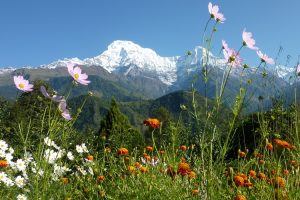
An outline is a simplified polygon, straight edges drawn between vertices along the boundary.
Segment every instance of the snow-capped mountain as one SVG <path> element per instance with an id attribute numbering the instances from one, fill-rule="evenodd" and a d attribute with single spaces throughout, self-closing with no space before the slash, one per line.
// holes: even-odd
<path id="1" fill-rule="evenodd" d="M 84 59 L 74 58 L 67 58 L 37 67 L 16 68 L 6 68 L 0 69 L 0 96 L 16 96 L 6 88 L 9 87 L 13 88 L 12 75 L 19 74 L 29 75 L 31 80 L 38 79 L 50 81 L 55 79 L 53 87 L 58 90 L 60 86 L 58 79 L 68 77 L 68 73 L 65 67 L 70 62 L 84 66 L 84 72 L 92 76 L 99 81 L 93 90 L 100 96 L 104 94 L 99 90 L 112 91 L 104 87 L 117 87 L 114 91 L 118 95 L 118 90 L 127 91 L 126 95 L 133 94 L 140 94 L 147 98 L 156 98 L 176 90 L 189 90 L 192 85 L 196 87 L 200 93 L 209 97 L 214 98 L 221 83 L 224 73 L 228 68 L 226 59 L 215 56 L 204 48 L 197 46 L 186 55 L 169 57 L 162 57 L 151 49 L 142 47 L 130 41 L 125 41 L 117 40 L 110 44 L 104 52 L 94 57 Z M 263 96 L 269 99 L 288 92 L 295 80 L 295 69 L 280 65 L 279 66 L 262 68 L 232 68 L 230 74 L 226 88 L 227 92 L 226 98 L 228 103 L 233 103 L 236 95 L 239 91 L 241 84 L 248 88 L 248 92 L 257 94 L 253 98 L 256 104 L 252 102 L 253 107 L 257 106 L 257 96 Z M 209 80 L 204 81 L 202 70 L 202 62 L 208 62 Z M 101 81 L 109 81 L 104 86 Z M 250 80 L 251 86 L 246 86 Z M 268 74 L 266 77 L 262 74 Z"/>
<path id="2" fill-rule="evenodd" d="M 79 65 L 90 66 L 99 66 L 107 70 L 109 73 L 120 74 L 125 76 L 130 75 L 139 74 L 139 75 L 143 74 L 152 78 L 155 77 L 163 83 L 169 86 L 172 85 L 185 74 L 193 72 L 200 67 L 201 59 L 207 60 L 209 65 L 224 70 L 226 66 L 226 60 L 216 57 L 210 52 L 208 52 L 203 48 L 199 46 L 192 50 L 190 55 L 167 57 L 161 57 L 156 52 L 151 49 L 141 47 L 141 46 L 130 41 L 126 41 L 116 40 L 110 44 L 104 52 L 97 56 L 91 58 L 87 58 L 82 60 L 78 58 L 67 58 L 53 62 L 52 63 L 39 66 L 38 68 L 54 69 L 58 67 L 64 67 L 69 62 L 75 63 Z M 273 68 L 267 69 L 272 73 L 287 82 L 290 82 L 290 77 L 294 76 L 295 69 L 280 65 Z M 0 68 L 0 74 L 10 73 L 16 69 L 14 68 Z M 234 69 L 231 75 L 240 75 L 239 69 Z"/>

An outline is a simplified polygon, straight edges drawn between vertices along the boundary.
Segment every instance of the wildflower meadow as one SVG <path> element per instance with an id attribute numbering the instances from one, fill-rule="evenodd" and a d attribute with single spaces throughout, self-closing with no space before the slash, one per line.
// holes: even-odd
<path id="1" fill-rule="evenodd" d="M 69 83 L 64 93 L 55 92 L 46 82 L 37 80 L 34 81 L 22 74 L 15 75 L 12 79 L 18 91 L 16 98 L 10 106 L 3 106 L 0 111 L 0 199 L 15 199 L 19 200 L 60 199 L 66 200 L 85 199 L 167 199 L 174 200 L 178 199 L 245 200 L 273 199 L 292 200 L 300 199 L 300 139 L 298 115 L 299 111 L 296 90 L 293 104 L 288 106 L 276 104 L 269 110 L 260 110 L 249 115 L 243 115 L 244 104 L 253 96 L 248 92 L 253 81 L 249 79 L 246 85 L 241 84 L 233 104 L 229 107 L 223 104 L 229 77 L 235 68 L 243 69 L 242 73 L 252 70 L 254 74 L 259 73 L 258 69 L 273 65 L 276 61 L 263 51 L 263 47 L 258 47 L 255 41 L 255 34 L 246 29 L 241 33 L 241 37 L 233 39 L 240 41 L 240 46 L 235 49 L 224 39 L 221 44 L 214 43 L 214 35 L 219 33 L 218 27 L 226 28 L 227 17 L 216 4 L 208 3 L 207 19 L 202 38 L 203 53 L 200 67 L 205 91 L 207 91 L 211 63 L 209 55 L 213 46 L 219 46 L 220 56 L 227 61 L 222 80 L 217 85 L 215 99 L 210 99 L 203 93 L 203 103 L 199 104 L 196 99 L 197 91 L 191 84 L 190 106 L 180 105 L 178 118 L 171 119 L 162 115 L 150 115 L 140 122 L 143 132 L 131 125 L 128 119 L 120 110 L 121 104 L 114 99 L 111 100 L 110 108 L 101 122 L 99 130 L 80 132 L 75 126 L 81 115 L 90 118 L 85 107 L 89 99 L 93 98 L 93 92 L 88 92 L 82 96 L 76 110 L 72 109 L 73 105 L 69 100 L 75 88 L 92 86 L 93 82 L 85 71 L 86 67 L 70 62 L 65 70 L 69 73 Z M 246 48 L 257 53 L 257 66 L 251 68 L 243 59 L 243 53 Z M 295 77 L 297 78 L 300 71 L 300 63 L 295 63 Z M 245 77 L 240 73 L 241 81 Z"/>

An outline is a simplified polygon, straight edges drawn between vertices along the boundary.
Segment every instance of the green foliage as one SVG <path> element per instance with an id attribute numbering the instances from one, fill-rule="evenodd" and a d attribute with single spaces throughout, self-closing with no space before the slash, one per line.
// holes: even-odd
<path id="1" fill-rule="evenodd" d="M 121 113 L 117 104 L 116 100 L 113 98 L 111 102 L 111 105 L 109 110 L 105 117 L 101 122 L 98 138 L 97 140 L 98 146 L 101 146 L 101 139 L 105 139 L 105 141 L 107 137 L 107 142 L 110 147 L 116 148 L 125 147 L 131 150 L 135 148 L 141 149 L 141 148 L 144 144 L 142 135 L 131 125 L 128 119 L 125 115 Z"/>

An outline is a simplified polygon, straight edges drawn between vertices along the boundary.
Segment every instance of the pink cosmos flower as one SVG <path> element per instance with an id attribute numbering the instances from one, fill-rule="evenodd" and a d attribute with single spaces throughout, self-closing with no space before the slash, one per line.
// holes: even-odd
<path id="1" fill-rule="evenodd" d="M 229 49 L 228 45 L 225 40 L 222 40 L 222 48 L 227 51 Z"/>
<path id="2" fill-rule="evenodd" d="M 41 92 L 45 97 L 50 99 L 56 102 L 60 102 L 64 100 L 64 97 L 62 96 L 54 95 L 51 97 L 48 92 L 47 92 L 45 87 L 43 86 L 41 86 L 40 89 Z"/>
<path id="3" fill-rule="evenodd" d="M 244 29 L 242 35 L 243 41 L 243 45 L 248 47 L 249 48 L 253 50 L 257 50 L 260 48 L 256 47 L 255 46 L 255 41 L 252 37 L 252 33 L 250 32 L 246 32 L 246 29 Z"/>
<path id="4" fill-rule="evenodd" d="M 60 101 L 60 102 L 58 107 L 63 117 L 64 118 L 69 121 L 69 120 L 73 119 L 72 118 L 68 109 L 67 110 L 67 105 L 65 100 L 64 100 Z"/>
<path id="5" fill-rule="evenodd" d="M 271 65 L 275 64 L 274 60 L 273 59 L 268 57 L 267 55 L 262 53 L 261 51 L 257 51 L 257 54 L 260 58 L 262 63 L 263 62 L 268 63 L 269 64 L 273 64 Z"/>
<path id="6" fill-rule="evenodd" d="M 296 71 L 297 75 L 300 76 L 300 64 L 298 64 Z"/>
<path id="7" fill-rule="evenodd" d="M 228 62 L 228 63 L 232 64 L 233 67 L 241 67 L 242 65 L 243 60 L 241 58 L 238 52 L 237 52 L 233 49 L 231 49 L 227 47 L 227 49 L 223 49 L 223 53 L 225 58 Z"/>
<path id="8" fill-rule="evenodd" d="M 208 5 L 208 10 L 211 16 L 211 18 L 213 18 L 218 22 L 223 23 L 226 19 L 222 13 L 219 13 L 219 7 L 216 5 L 212 5 L 212 4 L 210 1 Z"/>
<path id="9" fill-rule="evenodd" d="M 33 90 L 33 85 L 28 83 L 30 82 L 29 81 L 23 78 L 25 77 L 21 76 L 14 76 L 14 82 L 17 88 L 22 91 L 27 92 L 29 92 Z"/>
<path id="10" fill-rule="evenodd" d="M 77 65 L 74 69 L 75 64 L 71 63 L 68 63 L 67 65 L 69 74 L 73 77 L 75 81 L 83 85 L 87 85 L 91 82 L 88 80 L 87 81 L 88 75 L 84 73 L 83 74 L 81 68 L 77 67 Z"/>

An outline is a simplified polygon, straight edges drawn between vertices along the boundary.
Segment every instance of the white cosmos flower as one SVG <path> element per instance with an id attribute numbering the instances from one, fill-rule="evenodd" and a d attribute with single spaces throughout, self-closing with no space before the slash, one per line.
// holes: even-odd
<path id="1" fill-rule="evenodd" d="M 27 200 L 27 198 L 24 194 L 20 194 L 17 196 L 17 200 Z"/>
<path id="2" fill-rule="evenodd" d="M 21 176 L 17 176 L 15 179 L 15 183 L 19 188 L 23 188 L 25 185 L 25 181 L 26 183 L 25 179 Z"/>
<path id="3" fill-rule="evenodd" d="M 54 142 L 55 141 L 52 141 L 49 137 L 45 137 L 47 138 L 44 138 L 44 142 L 47 146 L 51 147 L 49 146 L 53 146 Z"/>
<path id="4" fill-rule="evenodd" d="M 84 142 L 82 145 L 81 143 L 81 146 L 84 152 L 88 153 L 89 152 Z"/>
<path id="5" fill-rule="evenodd" d="M 0 140 L 0 150 L 4 151 L 4 152 L 8 149 L 8 145 L 4 140 Z"/>
<path id="6" fill-rule="evenodd" d="M 8 150 L 10 154 L 13 154 L 14 152 L 14 150 L 11 146 Z"/>
<path id="7" fill-rule="evenodd" d="M 10 164 L 12 163 L 12 161 L 13 157 L 11 153 L 7 153 L 5 156 L 6 161 Z"/>
<path id="8" fill-rule="evenodd" d="M 9 187 L 14 186 L 14 182 L 9 178 L 7 178 L 3 181 L 6 185 L 7 186 Z"/>
<path id="9" fill-rule="evenodd" d="M 15 167 L 20 171 L 25 171 L 26 169 L 26 164 L 24 160 L 20 159 L 18 159 L 15 164 Z"/>
<path id="10" fill-rule="evenodd" d="M 7 179 L 7 174 L 4 172 L 0 172 L 0 182 L 5 182 L 3 181 Z"/>
<path id="11" fill-rule="evenodd" d="M 76 145 L 76 151 L 79 153 L 83 153 L 83 149 L 81 145 Z"/>
<path id="12" fill-rule="evenodd" d="M 67 155 L 68 159 L 70 160 L 74 160 L 74 156 L 73 156 L 72 152 L 68 152 Z"/>
<path id="13" fill-rule="evenodd" d="M 0 158 L 5 158 L 6 156 L 6 155 L 5 151 L 4 151 L 0 149 Z"/>

